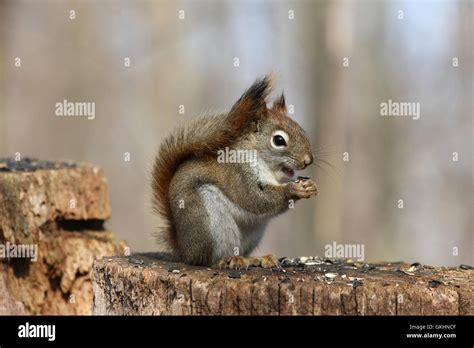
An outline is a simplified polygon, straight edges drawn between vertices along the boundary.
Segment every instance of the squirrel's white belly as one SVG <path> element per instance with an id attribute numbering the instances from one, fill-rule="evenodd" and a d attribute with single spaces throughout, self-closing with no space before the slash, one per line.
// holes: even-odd
<path id="1" fill-rule="evenodd" d="M 198 193 L 201 198 L 209 219 L 211 236 L 215 244 L 215 258 L 226 257 L 236 255 L 245 255 L 251 252 L 258 244 L 262 237 L 265 228 L 271 216 L 267 215 L 259 215 L 249 212 L 230 200 L 218 187 L 209 184 L 203 186 L 198 189 Z"/>

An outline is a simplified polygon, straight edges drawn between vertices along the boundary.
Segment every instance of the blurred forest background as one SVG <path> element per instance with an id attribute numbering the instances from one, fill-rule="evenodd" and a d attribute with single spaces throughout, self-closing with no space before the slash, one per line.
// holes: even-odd
<path id="1" fill-rule="evenodd" d="M 325 245 L 334 242 L 364 244 L 366 260 L 402 260 L 439 265 L 473 264 L 473 1 L 228 1 L 207 0 L 185 1 L 127 1 L 121 0 L 51 1 L 0 0 L 0 156 L 13 156 L 15 152 L 43 159 L 69 159 L 92 162 L 103 167 L 108 178 L 113 214 L 107 226 L 130 244 L 133 252 L 154 250 L 152 234 L 156 221 L 151 212 L 149 171 L 161 139 L 175 127 L 204 112 L 229 108 L 254 79 L 270 71 L 276 74 L 276 92 L 285 91 L 288 104 L 294 105 L 294 118 L 307 130 L 315 149 L 322 148 L 321 158 L 331 164 L 307 171 L 320 187 L 320 197 L 303 202 L 271 223 L 257 254 L 273 252 L 280 256 L 323 255 Z M 63 100 L 96 102 L 96 119 L 55 116 L 55 104 Z M 420 120 L 380 116 L 380 103 L 388 101 L 421 102 Z M 398 209 L 398 199 L 404 199 L 404 209 Z M 349 153 L 349 161 L 343 161 L 343 152 Z M 21 67 L 15 66 L 16 57 L 21 58 Z M 459 160 L 453 162 L 453 152 L 458 152 Z M 131 60 L 129 68 L 124 64 L 127 57 Z M 184 105 L 184 114 L 179 113 L 179 105 Z M 124 161 L 127 151 L 131 161 Z"/>

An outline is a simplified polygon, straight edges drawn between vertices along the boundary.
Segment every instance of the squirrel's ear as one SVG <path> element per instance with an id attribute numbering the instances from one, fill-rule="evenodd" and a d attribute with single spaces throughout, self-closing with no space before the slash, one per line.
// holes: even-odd
<path id="1" fill-rule="evenodd" d="M 272 84 L 272 75 L 266 75 L 263 79 L 259 79 L 255 81 L 249 89 L 247 89 L 244 93 L 234 105 L 231 110 L 231 113 L 238 114 L 242 117 L 248 118 L 248 120 L 255 117 L 255 116 L 266 115 L 267 111 L 266 103 L 266 99 L 269 94 L 271 90 Z"/>
<path id="2" fill-rule="evenodd" d="M 273 107 L 275 107 L 281 109 L 286 110 L 286 105 L 284 93 L 282 93 L 280 97 L 274 101 Z"/>
<path id="3" fill-rule="evenodd" d="M 261 131 L 261 127 L 259 123 L 259 121 L 252 121 L 251 124 L 250 129 L 255 133 L 257 133 Z"/>

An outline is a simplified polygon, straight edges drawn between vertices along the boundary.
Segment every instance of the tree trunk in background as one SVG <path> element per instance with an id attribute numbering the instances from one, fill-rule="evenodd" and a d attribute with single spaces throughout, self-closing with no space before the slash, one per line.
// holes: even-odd
<path id="1" fill-rule="evenodd" d="M 328 71 L 324 68 L 329 62 L 326 47 L 326 24 L 327 2 L 304 2 L 275 8 L 273 21 L 278 24 L 274 27 L 279 29 L 282 38 L 279 49 L 282 61 L 275 72 L 278 78 L 276 92 L 285 91 L 287 106 L 294 105 L 294 114 L 289 114 L 307 131 L 314 149 L 324 145 L 322 138 L 324 119 L 326 117 L 327 101 L 326 95 Z M 319 196 L 306 201 L 299 202 L 283 216 L 276 219 L 269 225 L 265 239 L 269 243 L 258 253 L 274 252 L 282 256 L 311 255 L 318 254 L 316 241 L 320 238 L 319 232 L 325 228 L 314 222 L 314 213 L 319 201 Z M 327 192 L 320 172 L 312 167 L 308 169 L 313 179 L 323 192 Z M 288 20 L 288 10 L 294 10 L 294 20 Z"/>
<path id="2" fill-rule="evenodd" d="M 343 151 L 349 152 L 349 162 L 343 162 L 344 177 L 342 187 L 345 199 L 342 203 L 337 214 L 341 220 L 341 234 L 342 242 L 369 245 L 371 249 L 366 249 L 365 259 L 385 257 L 392 260 L 389 250 L 391 246 L 390 239 L 394 232 L 393 218 L 396 207 L 396 201 L 393 196 L 394 186 L 398 181 L 394 179 L 397 174 L 396 167 L 390 165 L 390 159 L 399 156 L 394 156 L 400 137 L 397 124 L 379 116 L 381 102 L 388 99 L 392 94 L 391 85 L 385 82 L 390 80 L 391 71 L 385 69 L 386 16 L 384 4 L 375 2 L 364 2 L 354 5 L 351 15 L 354 23 L 351 29 L 354 48 L 351 52 L 351 64 L 348 69 L 347 92 L 349 102 L 343 100 L 349 107 L 344 128 L 354 137 L 346 139 L 346 147 Z"/>
<path id="3" fill-rule="evenodd" d="M 6 83 L 7 65 L 6 46 L 6 18 L 7 6 L 5 2 L 0 2 L 0 156 L 4 155 L 6 147 L 6 128 L 5 130 L 6 124 L 4 116 L 6 111 L 5 103 L 6 103 L 5 95 Z"/>
<path id="4" fill-rule="evenodd" d="M 350 170 L 342 160 L 342 152 L 350 152 L 348 141 L 345 137 L 347 132 L 343 131 L 351 121 L 351 104 L 352 100 L 350 87 L 353 65 L 356 64 L 352 50 L 353 6 L 349 2 L 328 2 L 327 9 L 320 20 L 324 23 L 324 28 L 322 38 L 324 46 L 315 50 L 325 52 L 323 64 L 329 69 L 318 69 L 314 81 L 320 90 L 321 99 L 315 102 L 313 106 L 318 112 L 313 116 L 316 120 L 313 130 L 317 135 L 316 147 L 321 149 L 321 159 L 317 173 L 316 179 L 320 189 L 320 203 L 318 200 L 313 218 L 313 224 L 317 227 L 314 234 L 318 244 L 318 250 L 324 250 L 324 244 L 330 244 L 334 241 L 341 243 L 346 237 L 342 228 L 342 222 L 345 192 L 344 181 Z M 349 60 L 349 66 L 345 67 L 343 63 L 346 56 Z"/>

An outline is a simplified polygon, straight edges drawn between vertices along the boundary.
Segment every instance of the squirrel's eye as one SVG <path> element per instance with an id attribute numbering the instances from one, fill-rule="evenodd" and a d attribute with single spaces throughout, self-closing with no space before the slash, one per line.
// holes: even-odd
<path id="1" fill-rule="evenodd" d="M 286 146 L 286 142 L 284 138 L 280 135 L 275 135 L 277 136 L 274 136 L 273 140 L 275 145 L 278 146 Z"/>
<path id="2" fill-rule="evenodd" d="M 277 131 L 273 134 L 272 139 L 272 146 L 275 148 L 279 149 L 284 148 L 288 146 L 288 136 L 286 132 L 282 131 Z"/>

